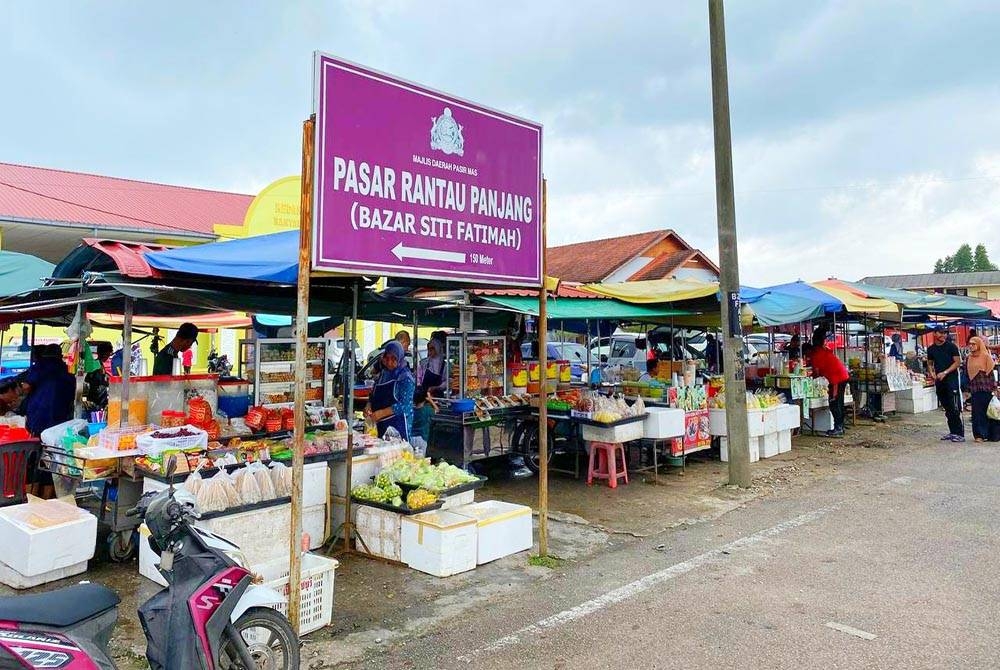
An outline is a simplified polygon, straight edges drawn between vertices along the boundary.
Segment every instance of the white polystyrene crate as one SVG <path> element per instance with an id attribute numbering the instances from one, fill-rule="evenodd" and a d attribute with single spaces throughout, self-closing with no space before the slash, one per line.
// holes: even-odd
<path id="1" fill-rule="evenodd" d="M 778 414 L 778 430 L 791 430 L 799 428 L 801 424 L 801 415 L 799 405 L 787 405 L 780 405 L 777 410 Z"/>
<path id="2" fill-rule="evenodd" d="M 779 431 L 778 436 L 778 449 L 779 453 L 785 453 L 791 451 L 792 447 L 791 432 L 792 431 L 789 429 Z"/>
<path id="3" fill-rule="evenodd" d="M 685 414 L 683 410 L 657 407 L 647 407 L 648 415 L 643 423 L 644 429 L 644 437 L 648 439 L 662 439 L 683 436 L 685 431 Z"/>
<path id="4" fill-rule="evenodd" d="M 320 504 L 302 508 L 302 529 L 303 533 L 308 533 L 310 538 L 309 550 L 318 549 L 324 545 L 328 535 L 327 527 L 328 521 L 327 506 L 324 504 Z"/>
<path id="5" fill-rule="evenodd" d="M 343 526 L 345 522 L 346 504 L 346 499 L 338 496 L 331 497 L 331 508 L 332 526 L 330 529 L 330 534 L 335 534 L 339 537 L 343 538 Z M 356 525 L 358 509 L 362 507 L 352 500 L 351 505 L 351 514 L 352 520 Z"/>
<path id="6" fill-rule="evenodd" d="M 813 419 L 813 430 L 825 432 L 833 429 L 833 419 L 832 414 L 829 409 L 823 409 L 812 413 Z"/>
<path id="7" fill-rule="evenodd" d="M 750 462 L 757 462 L 760 457 L 760 453 L 759 449 L 760 443 L 760 438 L 751 437 L 749 438 L 750 458 Z M 728 462 L 728 438 L 722 437 L 720 440 L 720 459 L 724 462 Z"/>
<path id="8" fill-rule="evenodd" d="M 67 503 L 56 500 L 33 500 L 27 503 L 0 508 L 0 561 L 25 577 L 34 577 L 86 562 L 94 556 L 97 536 L 97 518 L 92 514 Z"/>
<path id="9" fill-rule="evenodd" d="M 381 469 L 378 455 L 362 455 L 353 457 L 352 462 L 351 484 L 348 488 L 346 481 L 346 462 L 336 462 L 331 464 L 331 484 L 334 496 L 346 497 L 349 493 L 349 489 L 362 484 L 368 484 L 373 476 L 377 475 Z"/>
<path id="10" fill-rule="evenodd" d="M 750 437 L 759 437 L 765 434 L 765 425 L 764 412 L 761 410 L 748 410 L 748 428 Z"/>
<path id="11" fill-rule="evenodd" d="M 330 469 L 327 462 L 319 462 L 304 465 L 303 472 L 303 507 L 310 507 L 320 505 L 325 505 L 329 497 L 330 479 Z"/>
<path id="12" fill-rule="evenodd" d="M 760 458 L 769 458 L 778 455 L 779 451 L 779 444 L 778 435 L 776 432 L 766 434 L 760 438 Z"/>
<path id="13" fill-rule="evenodd" d="M 310 553 L 302 554 L 300 590 L 300 617 L 299 622 L 301 634 L 307 634 L 330 624 L 333 612 L 335 572 L 339 564 L 336 560 Z M 289 561 L 286 557 L 255 566 L 250 570 L 262 578 L 265 586 L 275 589 L 286 598 L 286 602 L 271 606 L 276 610 L 287 616 L 287 600 L 289 593 Z"/>
<path id="14" fill-rule="evenodd" d="M 441 508 L 446 510 L 455 508 L 470 504 L 475 502 L 475 490 L 471 490 L 460 493 L 443 497 L 443 504 Z"/>
<path id="15" fill-rule="evenodd" d="M 360 551 L 366 551 L 372 555 L 395 561 L 400 561 L 400 550 L 401 514 L 365 505 L 359 505 L 356 518 L 355 526 L 358 537 L 356 545 Z"/>
<path id="16" fill-rule="evenodd" d="M 584 424 L 582 426 L 582 438 L 586 441 L 595 441 L 613 443 L 621 443 L 641 439 L 644 431 L 644 423 L 640 421 L 615 426 L 605 427 L 601 427 Z"/>
<path id="17" fill-rule="evenodd" d="M 145 536 L 140 536 L 139 545 L 139 574 L 144 577 L 163 587 L 167 587 L 167 582 L 159 572 L 157 568 L 161 558 L 155 554 L 148 544 L 148 540 Z"/>
<path id="18" fill-rule="evenodd" d="M 401 525 L 401 560 L 412 568 L 439 577 L 445 577 L 474 569 L 477 563 L 477 524 L 475 520 L 451 511 L 438 510 L 411 516 L 403 517 Z"/>
<path id="19" fill-rule="evenodd" d="M 455 513 L 476 520 L 478 529 L 477 552 L 477 564 L 481 565 L 509 555 L 529 550 L 533 546 L 532 525 L 532 513 L 530 507 L 499 501 L 483 501 L 454 509 Z"/>
<path id="20" fill-rule="evenodd" d="M 776 433 L 779 430 L 778 425 L 778 407 L 772 407 L 762 411 L 764 431 L 764 434 Z"/>
<path id="21" fill-rule="evenodd" d="M 87 571 L 88 561 L 83 561 L 76 564 L 62 567 L 46 572 L 31 576 L 26 576 L 1 562 L 0 563 L 0 583 L 17 590 L 33 588 L 51 582 L 81 574 Z"/>
<path id="22" fill-rule="evenodd" d="M 713 436 L 727 436 L 726 409 L 709 409 L 710 433 Z"/>

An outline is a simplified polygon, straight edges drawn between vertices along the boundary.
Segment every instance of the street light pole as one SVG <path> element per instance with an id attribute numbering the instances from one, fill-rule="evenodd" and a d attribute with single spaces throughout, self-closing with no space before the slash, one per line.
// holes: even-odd
<path id="1" fill-rule="evenodd" d="M 724 344 L 722 353 L 725 378 L 726 419 L 729 463 L 729 484 L 748 488 L 751 484 L 749 437 L 742 332 L 740 319 L 739 274 L 732 163 L 732 146 L 730 122 L 723 0 L 709 0 L 710 42 L 718 237 L 720 264 L 721 317 Z"/>

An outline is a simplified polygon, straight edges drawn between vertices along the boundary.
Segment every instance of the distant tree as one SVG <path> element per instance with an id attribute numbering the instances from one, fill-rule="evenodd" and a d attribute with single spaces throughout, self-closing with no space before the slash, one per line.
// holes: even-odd
<path id="1" fill-rule="evenodd" d="M 974 251 L 974 271 L 978 272 L 997 271 L 998 267 L 990 261 L 985 246 L 982 244 L 978 244 Z"/>
<path id="2" fill-rule="evenodd" d="M 986 249 L 983 244 L 978 244 L 974 252 L 970 244 L 962 244 L 954 254 L 937 260 L 934 266 L 934 273 L 947 273 L 989 271 L 996 271 L 998 267 L 990 262 Z"/>

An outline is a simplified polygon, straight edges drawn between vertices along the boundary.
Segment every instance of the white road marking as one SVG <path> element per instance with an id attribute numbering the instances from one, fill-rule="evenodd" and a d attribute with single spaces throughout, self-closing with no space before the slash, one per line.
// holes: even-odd
<path id="1" fill-rule="evenodd" d="M 870 641 L 877 639 L 877 636 L 873 634 L 847 625 L 834 622 L 827 622 L 825 626 L 832 629 Z"/>
<path id="2" fill-rule="evenodd" d="M 641 578 L 593 599 L 538 621 L 459 658 L 463 662 L 470 663 L 476 656 L 519 644 L 527 638 L 547 630 L 567 624 L 626 600 L 668 581 L 711 563 L 725 559 L 728 554 L 760 544 L 791 530 L 815 521 L 838 508 L 841 503 L 836 503 L 793 518 L 730 543 Z"/>

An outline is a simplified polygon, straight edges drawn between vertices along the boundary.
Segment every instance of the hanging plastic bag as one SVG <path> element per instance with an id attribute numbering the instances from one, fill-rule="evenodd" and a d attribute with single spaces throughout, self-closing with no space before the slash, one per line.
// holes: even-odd
<path id="1" fill-rule="evenodd" d="M 196 497 L 196 501 L 200 491 L 204 484 L 204 480 L 199 469 L 197 469 L 187 477 L 183 485 L 183 488 Z"/>
<path id="2" fill-rule="evenodd" d="M 196 496 L 196 507 L 202 513 L 217 512 L 222 511 L 232 506 L 226 486 L 231 487 L 228 476 L 224 470 L 220 470 L 217 474 L 204 480 Z"/>
<path id="3" fill-rule="evenodd" d="M 987 411 L 987 416 L 991 419 L 996 420 L 1000 420 L 1000 399 L 994 395 L 991 400 L 988 406 Z"/>
<path id="4" fill-rule="evenodd" d="M 262 502 L 272 500 L 277 497 L 275 491 L 271 478 L 270 473 L 265 465 L 259 462 L 255 462 L 247 466 L 247 472 L 245 476 L 254 478 L 260 494 L 260 498 Z"/>
<path id="5" fill-rule="evenodd" d="M 291 469 L 284 464 L 278 461 L 272 461 L 270 468 L 271 479 L 275 494 L 275 498 L 289 497 L 291 494 Z"/>
<path id="6" fill-rule="evenodd" d="M 252 505 L 260 503 L 262 501 L 260 488 L 252 472 L 246 468 L 242 468 L 236 476 L 236 487 L 238 492 L 241 505 Z"/>
<path id="7" fill-rule="evenodd" d="M 394 427 L 390 426 L 383 435 L 382 440 L 386 442 L 403 442 L 402 438 L 400 434 Z"/>

